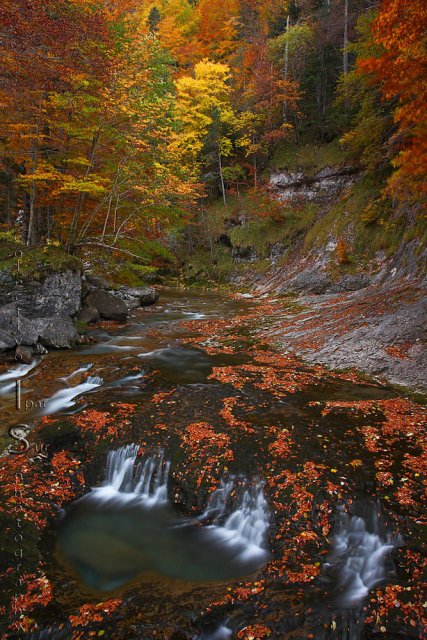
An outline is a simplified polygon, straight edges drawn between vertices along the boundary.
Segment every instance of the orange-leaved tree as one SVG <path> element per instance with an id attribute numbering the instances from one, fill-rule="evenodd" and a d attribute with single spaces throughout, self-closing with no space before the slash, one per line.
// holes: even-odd
<path id="1" fill-rule="evenodd" d="M 1 9 L 0 45 L 4 63 L 0 88 L 1 162 L 0 173 L 9 180 L 12 203 L 6 221 L 21 228 L 24 240 L 30 245 L 48 238 L 57 239 L 71 250 L 85 243 L 94 243 L 133 253 L 135 241 L 153 229 L 160 230 L 179 214 L 192 189 L 178 164 L 165 156 L 172 125 L 172 85 L 168 81 L 168 59 L 135 10 L 135 0 L 117 0 L 113 3 L 87 0 L 7 0 Z M 132 243 L 132 250 L 124 245 Z"/>
<path id="2" fill-rule="evenodd" d="M 390 193 L 404 199 L 419 198 L 425 196 L 427 192 L 426 170 L 427 164 L 427 55 L 426 44 L 427 22 L 427 6 L 424 0 L 382 0 L 377 18 L 373 22 L 372 31 L 374 40 L 382 49 L 378 56 L 360 60 L 359 67 L 361 71 L 372 75 L 380 86 L 385 99 L 397 101 L 397 105 L 394 112 L 394 120 L 397 126 L 396 143 L 398 150 L 393 162 L 395 171 L 389 182 Z"/>

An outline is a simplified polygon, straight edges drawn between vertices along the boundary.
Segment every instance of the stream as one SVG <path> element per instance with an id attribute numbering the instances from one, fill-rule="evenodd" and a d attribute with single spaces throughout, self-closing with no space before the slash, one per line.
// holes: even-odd
<path id="1" fill-rule="evenodd" d="M 421 637 L 417 619 L 421 565 L 419 457 L 421 453 L 422 407 L 394 389 L 347 372 L 338 373 L 302 363 L 291 354 L 280 354 L 263 335 L 275 310 L 264 302 L 204 292 L 165 290 L 158 305 L 134 311 L 126 325 L 104 322 L 89 329 L 93 342 L 73 350 L 52 352 L 28 365 L 6 364 L 0 371 L 0 400 L 5 434 L 12 427 L 15 441 L 4 436 L 4 443 L 15 449 L 28 442 L 28 452 L 2 454 L 2 481 L 6 489 L 0 505 L 0 515 L 7 540 L 1 566 L 5 585 L 0 601 L 4 613 L 3 638 L 87 638 L 190 640 L 255 639 L 261 638 L 354 640 Z M 20 409 L 16 405 L 16 380 L 20 381 Z"/>

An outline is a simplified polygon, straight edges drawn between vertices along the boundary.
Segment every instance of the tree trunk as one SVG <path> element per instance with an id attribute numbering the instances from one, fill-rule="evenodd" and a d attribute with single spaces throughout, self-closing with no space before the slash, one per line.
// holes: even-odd
<path id="1" fill-rule="evenodd" d="M 258 185 L 257 174 L 257 162 L 256 155 L 254 155 L 253 160 L 254 181 L 254 186 L 256 189 Z"/>
<path id="2" fill-rule="evenodd" d="M 70 226 L 67 248 L 68 252 L 71 252 L 72 246 L 76 241 L 78 224 L 85 197 L 85 193 L 80 193 L 78 196 Z M 93 135 L 91 148 L 89 156 L 89 162 L 85 174 L 86 179 L 88 177 L 93 167 L 95 161 L 95 157 L 101 133 L 101 126 L 99 126 L 97 130 Z"/>
<path id="3" fill-rule="evenodd" d="M 225 188 L 222 166 L 221 154 L 219 150 L 218 151 L 218 161 L 220 177 L 221 187 L 224 205 L 226 206 L 227 204 Z"/>
<path id="4" fill-rule="evenodd" d="M 346 80 L 348 73 L 349 66 L 348 51 L 348 0 L 345 0 L 344 5 L 344 25 L 343 48 L 343 69 L 344 81 Z M 348 105 L 347 84 L 345 84 L 345 110 L 346 114 L 348 113 L 349 105 Z"/>
<path id="5" fill-rule="evenodd" d="M 288 80 L 289 72 L 289 43 L 287 37 L 285 47 L 285 55 L 284 76 L 285 82 L 286 84 Z M 283 113 L 283 120 L 286 124 L 287 114 L 287 99 L 286 94 L 287 88 L 285 84 L 284 92 Z M 286 33 L 288 36 L 290 25 L 290 18 L 289 13 L 287 17 L 286 29 Z"/>
<path id="6" fill-rule="evenodd" d="M 348 0 L 345 0 L 344 5 L 344 26 L 343 49 L 343 69 L 344 77 L 346 77 L 348 73 Z"/>

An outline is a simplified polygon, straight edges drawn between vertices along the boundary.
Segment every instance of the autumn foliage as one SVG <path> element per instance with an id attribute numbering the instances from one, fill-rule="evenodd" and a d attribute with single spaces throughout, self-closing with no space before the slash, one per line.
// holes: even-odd
<path id="1" fill-rule="evenodd" d="M 427 137 L 427 54 L 425 44 L 425 36 L 427 29 L 427 8 L 425 2 L 418 0 L 407 2 L 403 0 L 382 1 L 377 18 L 373 22 L 372 31 L 374 40 L 381 48 L 381 54 L 377 57 L 372 57 L 359 61 L 360 71 L 373 75 L 380 87 L 385 100 L 397 101 L 397 106 L 394 111 L 394 120 L 396 124 L 395 144 L 397 151 L 393 161 L 396 170 L 390 181 L 390 190 L 397 195 L 406 196 L 408 190 L 414 195 L 426 195 Z"/>
<path id="2" fill-rule="evenodd" d="M 170 230 L 189 221 L 201 196 L 222 196 L 226 204 L 228 191 L 238 185 L 259 187 L 259 177 L 275 149 L 285 140 L 298 141 L 306 129 L 321 141 L 338 135 L 369 171 L 388 161 L 395 170 L 389 182 L 390 193 L 402 199 L 420 199 L 425 194 L 426 136 L 426 57 L 423 41 L 427 20 L 424 2 L 383 1 L 367 35 L 356 31 L 357 16 L 369 15 L 370 3 L 356 0 L 348 16 L 338 0 L 322 3 L 245 0 L 171 0 L 167 3 L 94 0 L 5 0 L 0 9 L 0 50 L 2 61 L 0 92 L 0 188 L 1 222 L 14 229 L 30 245 L 54 239 L 72 252 L 109 249 L 135 259 L 142 256 L 144 241 L 162 241 Z M 373 89 L 357 84 L 351 62 L 356 58 L 358 71 Z M 341 113 L 333 114 L 334 92 L 342 86 Z M 377 91 L 383 96 L 384 107 L 377 107 Z M 361 42 L 355 57 L 355 41 Z"/>
<path id="3" fill-rule="evenodd" d="M 20 1 L 2 4 L 2 57 L 3 61 L 0 112 L 2 127 L 1 151 L 3 170 L 8 191 L 8 220 L 20 229 L 24 240 L 30 245 L 53 237 L 72 250 L 89 244 L 138 255 L 138 241 L 145 234 L 157 236 L 173 222 L 192 199 L 192 187 L 178 165 L 174 162 L 167 145 L 172 126 L 172 86 L 168 77 L 168 57 L 135 13 L 135 3 L 121 1 L 114 3 L 53 0 L 48 3 Z"/>

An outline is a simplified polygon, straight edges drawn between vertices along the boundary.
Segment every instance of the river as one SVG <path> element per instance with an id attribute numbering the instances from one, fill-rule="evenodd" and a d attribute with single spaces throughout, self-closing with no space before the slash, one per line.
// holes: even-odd
<path id="1" fill-rule="evenodd" d="M 3 453 L 1 515 L 6 541 L 2 564 L 5 585 L 2 595 L 4 638 L 84 638 L 204 640 L 273 638 L 359 640 L 377 637 L 418 639 L 421 604 L 420 459 L 422 448 L 422 407 L 404 393 L 348 372 L 339 373 L 304 364 L 291 354 L 279 354 L 263 332 L 276 310 L 267 302 L 212 293 L 166 289 L 158 306 L 135 311 L 125 326 L 105 322 L 89 330 L 93 342 L 74 350 L 52 352 L 29 365 L 4 365 L 0 373 L 0 398 L 3 414 L 3 431 L 20 423 L 14 435 L 24 437 L 32 448 L 21 454 Z M 21 386 L 20 410 L 16 408 L 16 380 Z"/>

